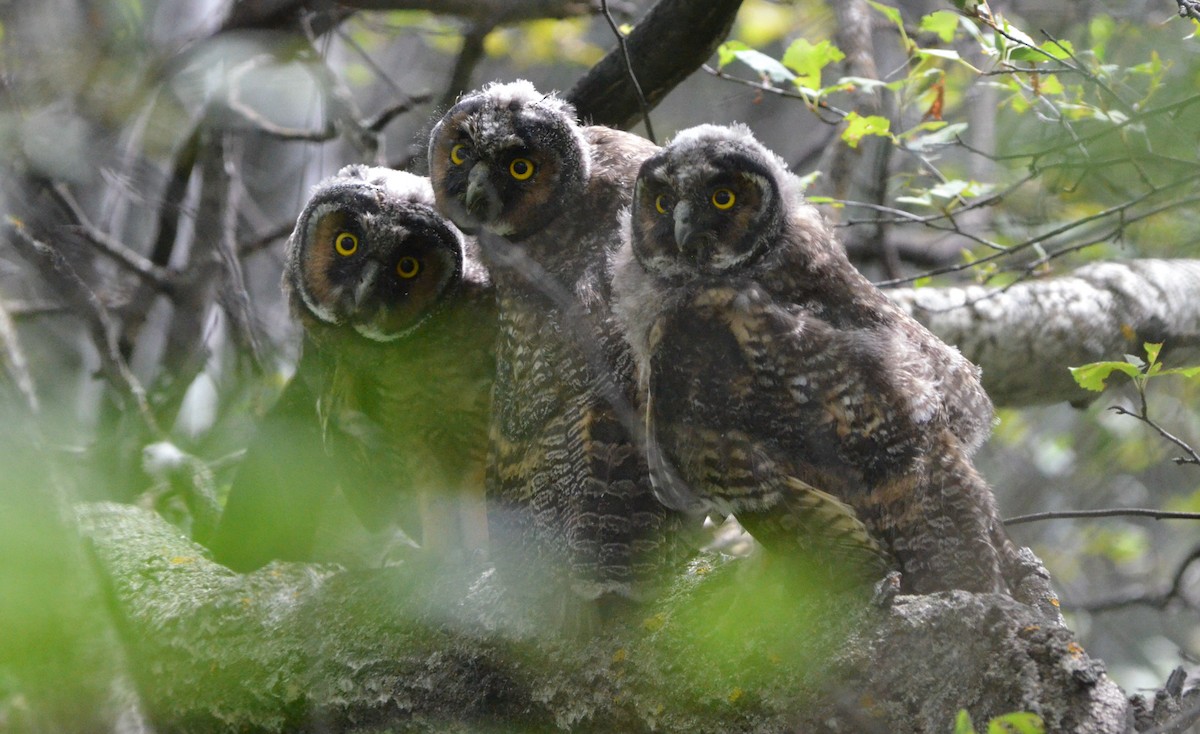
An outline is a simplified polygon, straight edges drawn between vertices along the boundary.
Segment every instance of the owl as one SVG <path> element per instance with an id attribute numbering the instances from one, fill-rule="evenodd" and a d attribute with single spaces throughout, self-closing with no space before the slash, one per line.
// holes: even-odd
<path id="1" fill-rule="evenodd" d="M 570 103 L 521 81 L 490 85 L 461 99 L 433 128 L 429 145 L 430 174 L 439 209 L 466 231 L 478 231 L 482 253 L 495 282 L 500 322 L 487 480 L 491 549 L 504 583 L 519 594 L 546 595 L 564 602 L 585 600 L 563 611 L 565 624 L 597 619 L 639 597 L 684 546 L 676 543 L 682 520 L 654 499 L 636 425 L 621 421 L 621 407 L 634 398 L 633 361 L 611 315 L 606 263 L 621 242 L 617 213 L 626 206 L 639 165 L 658 148 L 637 136 L 604 127 L 580 125 Z"/>
<path id="2" fill-rule="evenodd" d="M 269 413 L 234 482 L 214 545 L 215 557 L 238 569 L 254 568 L 275 557 L 307 558 L 324 502 L 339 488 L 365 525 L 373 530 L 418 517 L 419 527 L 406 529 L 433 553 L 482 547 L 487 536 L 482 494 L 490 394 L 495 368 L 496 311 L 490 280 L 469 239 L 436 211 L 428 179 L 392 169 L 349 166 L 315 188 L 288 242 L 282 283 L 292 311 L 304 330 L 301 363 L 275 409 Z"/>
<path id="3" fill-rule="evenodd" d="M 818 212 L 803 200 L 797 178 L 744 127 L 703 125 L 682 132 L 641 166 L 626 223 L 625 244 L 613 261 L 614 310 L 637 360 L 656 493 L 669 506 L 732 514 L 774 555 L 800 555 L 829 565 L 833 577 L 869 581 L 894 565 L 901 571 L 901 590 L 917 593 L 956 589 L 985 592 L 1014 591 L 1029 569 L 1002 528 L 991 491 L 971 464 L 970 455 L 988 435 L 994 415 L 975 366 L 903 313 L 853 267 Z"/>

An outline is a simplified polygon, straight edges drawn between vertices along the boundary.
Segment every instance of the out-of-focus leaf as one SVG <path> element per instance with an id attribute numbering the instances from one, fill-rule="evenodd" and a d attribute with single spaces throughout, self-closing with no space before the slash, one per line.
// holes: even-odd
<path id="1" fill-rule="evenodd" d="M 988 723 L 987 734 L 1045 734 L 1045 726 L 1040 716 L 1027 712 L 1014 712 L 994 718 Z"/>
<path id="2" fill-rule="evenodd" d="M 731 40 L 723 43 L 717 48 L 718 58 L 718 68 L 722 68 L 737 59 L 736 52 L 750 50 L 751 47 L 745 43 L 737 40 Z"/>
<path id="3" fill-rule="evenodd" d="M 922 17 L 919 27 L 921 31 L 936 34 L 943 43 L 950 43 L 954 38 L 955 33 L 959 26 L 960 18 L 957 14 L 944 10 L 939 10 Z"/>
<path id="4" fill-rule="evenodd" d="M 797 74 L 794 81 L 799 86 L 816 90 L 821 88 L 821 72 L 828 64 L 845 59 L 844 53 L 826 39 L 814 45 L 803 39 L 797 39 L 788 48 L 782 58 L 782 63 Z"/>
<path id="5" fill-rule="evenodd" d="M 974 727 L 969 714 L 965 709 L 960 709 L 955 720 L 954 730 L 954 734 L 977 734 L 975 727 Z"/>
<path id="6" fill-rule="evenodd" d="M 890 137 L 890 120 L 885 117 L 875 115 L 869 116 L 861 116 L 851 111 L 845 118 L 847 126 L 840 137 L 851 147 L 855 148 L 864 136 L 871 135 Z"/>
<path id="7" fill-rule="evenodd" d="M 751 0 L 743 3 L 737 15 L 737 36 L 753 47 L 762 47 L 779 40 L 791 31 L 796 21 L 796 10 L 789 5 L 772 2 L 756 1 Z"/>

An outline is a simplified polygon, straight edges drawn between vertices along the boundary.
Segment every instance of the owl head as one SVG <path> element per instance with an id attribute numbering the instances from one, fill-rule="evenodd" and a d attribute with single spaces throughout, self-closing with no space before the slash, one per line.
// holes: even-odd
<path id="1" fill-rule="evenodd" d="M 288 243 L 283 285 L 292 295 L 293 306 L 302 318 L 338 327 L 348 326 L 372 341 L 388 342 L 406 335 L 435 313 L 461 281 L 464 264 L 464 241 L 459 231 L 436 211 L 429 180 L 401 171 L 357 165 L 349 166 L 317 186 L 298 219 Z"/>
<path id="2" fill-rule="evenodd" d="M 744 125 L 721 126 L 702 125 L 679 132 L 667 146 L 643 163 L 636 181 L 630 218 L 632 252 L 646 271 L 657 276 L 716 275 L 737 270 L 759 261 L 782 231 L 793 180 L 783 160 L 760 144 Z"/>
<path id="3" fill-rule="evenodd" d="M 541 94 L 527 80 L 492 84 L 461 99 L 433 128 L 429 145 L 429 164 L 431 179 L 439 208 L 464 230 L 473 232 L 480 228 L 516 241 L 535 232 L 564 211 L 564 205 L 582 192 L 588 179 L 590 164 L 588 149 L 571 104 L 555 96 Z"/>

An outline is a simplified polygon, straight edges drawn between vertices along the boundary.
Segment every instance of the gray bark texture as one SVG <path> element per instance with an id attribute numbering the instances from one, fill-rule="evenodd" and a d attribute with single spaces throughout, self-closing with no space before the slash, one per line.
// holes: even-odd
<path id="1" fill-rule="evenodd" d="M 1121 361 L 1127 353 L 1144 357 L 1143 343 L 1164 343 L 1161 359 L 1169 366 L 1200 363 L 1200 260 L 1148 259 L 1092 263 L 1063 276 L 1023 281 L 1006 288 L 978 286 L 887 290 L 887 294 L 945 341 L 958 347 L 966 357 L 982 367 L 984 387 L 997 405 L 1013 407 L 1057 402 L 1086 403 L 1098 396 L 1077 386 L 1067 367 L 1102 361 Z"/>
<path id="2" fill-rule="evenodd" d="M 110 589 L 111 601 L 146 710 L 159 731 L 463 732 L 467 731 L 704 732 L 947 732 L 963 708 L 982 730 L 991 717 L 1022 710 L 1038 713 L 1050 732 L 1122 732 L 1152 726 L 1156 716 L 1189 705 L 1176 694 L 1132 704 L 1066 629 L 1044 624 L 1035 612 L 1003 596 L 960 593 L 896 597 L 888 607 L 829 594 L 805 594 L 754 557 L 732 561 L 712 555 L 698 557 L 661 597 L 588 642 L 547 639 L 511 608 L 480 565 L 347 571 L 338 567 L 274 563 L 249 576 L 236 574 L 208 560 L 203 550 L 152 513 L 125 504 L 97 503 L 78 506 L 79 522 Z"/>

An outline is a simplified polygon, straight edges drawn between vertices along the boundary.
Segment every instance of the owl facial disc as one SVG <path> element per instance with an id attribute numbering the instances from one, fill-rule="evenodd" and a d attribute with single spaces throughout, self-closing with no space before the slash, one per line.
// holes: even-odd
<path id="1" fill-rule="evenodd" d="M 529 82 L 519 81 L 508 84 L 493 84 L 463 98 L 438 122 L 431 135 L 429 151 L 430 174 L 439 209 L 466 232 L 484 229 L 515 241 L 526 238 L 566 211 L 568 204 L 582 191 L 590 173 L 589 149 L 575 120 L 574 108 L 554 95 L 542 95 Z"/>
<path id="2" fill-rule="evenodd" d="M 391 341 L 405 336 L 432 315 L 462 279 L 463 245 L 460 234 L 432 208 L 432 196 L 425 179 L 385 169 L 350 169 L 319 187 L 302 213 L 290 241 L 285 279 L 311 319 L 332 326 L 349 326 L 364 337 L 376 341 Z M 374 179 L 365 178 L 365 172 L 384 171 Z"/>

